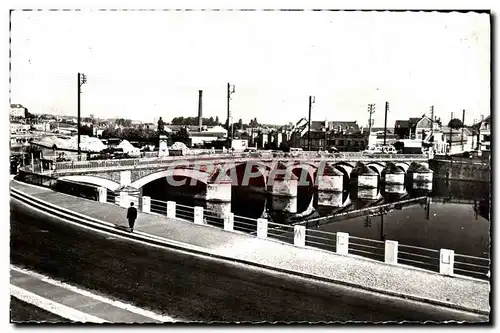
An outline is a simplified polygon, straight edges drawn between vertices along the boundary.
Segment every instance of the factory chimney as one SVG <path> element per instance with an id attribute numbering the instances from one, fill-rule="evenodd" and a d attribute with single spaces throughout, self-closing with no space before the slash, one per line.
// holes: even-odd
<path id="1" fill-rule="evenodd" d="M 199 95 L 198 112 L 198 122 L 199 132 L 203 131 L 202 130 L 202 125 L 203 127 L 202 120 L 203 119 L 202 112 L 202 97 L 203 91 L 201 90 L 199 90 Z"/>

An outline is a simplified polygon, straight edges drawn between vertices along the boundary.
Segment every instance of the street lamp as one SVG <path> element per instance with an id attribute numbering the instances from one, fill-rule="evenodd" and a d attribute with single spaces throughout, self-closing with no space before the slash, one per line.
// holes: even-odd
<path id="1" fill-rule="evenodd" d="M 81 110 L 80 103 L 81 97 L 80 99 L 81 92 L 81 88 L 83 85 L 87 83 L 87 77 L 86 75 L 82 73 L 78 73 L 77 85 L 77 97 L 78 95 L 77 104 L 77 136 L 78 134 L 77 145 L 78 155 L 79 157 L 81 153 L 80 142 L 80 137 L 81 117 Z"/>

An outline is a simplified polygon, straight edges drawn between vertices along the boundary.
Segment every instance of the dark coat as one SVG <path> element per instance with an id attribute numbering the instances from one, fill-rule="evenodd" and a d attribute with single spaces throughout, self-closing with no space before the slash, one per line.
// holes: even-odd
<path id="1" fill-rule="evenodd" d="M 135 220 L 137 217 L 137 209 L 134 207 L 129 207 L 127 213 L 127 219 L 130 220 Z"/>

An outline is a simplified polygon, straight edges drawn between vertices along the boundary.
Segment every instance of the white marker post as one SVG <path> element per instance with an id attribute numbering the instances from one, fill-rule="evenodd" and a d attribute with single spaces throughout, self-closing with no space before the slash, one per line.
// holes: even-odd
<path id="1" fill-rule="evenodd" d="M 224 216 L 224 230 L 229 231 L 234 231 L 234 213 L 230 212 Z"/>
<path id="2" fill-rule="evenodd" d="M 441 249 L 440 252 L 440 274 L 452 276 L 454 273 L 454 250 L 445 249 Z"/>
<path id="3" fill-rule="evenodd" d="M 151 211 L 151 198 L 148 196 L 143 196 L 142 199 L 142 212 L 145 213 L 150 213 Z"/>
<path id="4" fill-rule="evenodd" d="M 294 227 L 294 245 L 300 247 L 305 247 L 306 234 L 306 230 L 305 226 L 297 225 L 295 226 Z"/>
<path id="5" fill-rule="evenodd" d="M 176 218 L 176 202 L 172 201 L 167 201 L 167 218 Z"/>
<path id="6" fill-rule="evenodd" d="M 385 243 L 385 263 L 392 264 L 397 264 L 398 260 L 398 241 L 386 240 Z"/>
<path id="7" fill-rule="evenodd" d="M 268 222 L 267 219 L 262 218 L 258 218 L 260 219 L 257 219 L 257 237 L 262 239 L 266 239 L 267 237 L 268 226 Z"/>
<path id="8" fill-rule="evenodd" d="M 200 224 L 200 225 L 204 224 L 203 213 L 203 207 L 197 206 L 195 207 L 194 208 L 194 223 L 196 224 Z"/>
<path id="9" fill-rule="evenodd" d="M 337 232 L 336 235 L 336 253 L 339 254 L 346 255 L 348 254 L 349 240 L 349 234 L 347 233 L 341 232 Z"/>

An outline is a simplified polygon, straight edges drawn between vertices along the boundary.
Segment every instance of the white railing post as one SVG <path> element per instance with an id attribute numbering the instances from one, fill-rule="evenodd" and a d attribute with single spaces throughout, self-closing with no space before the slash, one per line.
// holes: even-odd
<path id="1" fill-rule="evenodd" d="M 397 264 L 398 258 L 398 241 L 386 240 L 385 243 L 385 263 L 393 264 Z"/>
<path id="2" fill-rule="evenodd" d="M 200 225 L 204 224 L 203 211 L 203 207 L 197 206 L 196 206 L 194 208 L 194 223 L 196 224 L 200 224 Z"/>
<path id="3" fill-rule="evenodd" d="M 167 201 L 167 217 L 170 218 L 176 218 L 176 202 L 172 201 Z"/>
<path id="4" fill-rule="evenodd" d="M 454 274 L 454 250 L 445 249 L 441 249 L 440 252 L 440 267 L 439 265 L 440 274 L 446 275 L 450 275 L 450 276 Z"/>
<path id="5" fill-rule="evenodd" d="M 224 216 L 224 230 L 229 231 L 233 231 L 234 229 L 234 213 L 230 212 Z"/>
<path id="6" fill-rule="evenodd" d="M 151 197 L 147 196 L 143 196 L 142 199 L 142 212 L 145 213 L 150 213 L 151 211 Z"/>
<path id="7" fill-rule="evenodd" d="M 268 222 L 267 219 L 262 218 L 258 218 L 257 221 L 257 237 L 262 239 L 266 239 L 267 237 L 268 226 Z"/>
<path id="8" fill-rule="evenodd" d="M 294 227 L 294 245 L 300 247 L 305 247 L 306 233 L 306 228 L 305 226 L 297 225 L 295 226 Z"/>
<path id="9" fill-rule="evenodd" d="M 348 254 L 349 240 L 349 234 L 347 233 L 341 232 L 337 232 L 336 235 L 336 253 L 339 254 L 346 255 Z"/>
<path id="10" fill-rule="evenodd" d="M 129 200 L 128 193 L 126 192 L 120 192 L 120 204 L 119 202 L 120 207 L 127 208 L 128 208 L 129 204 Z"/>
<path id="11" fill-rule="evenodd" d="M 101 203 L 106 203 L 107 201 L 107 189 L 104 187 L 99 187 L 98 190 L 98 201 Z"/>

